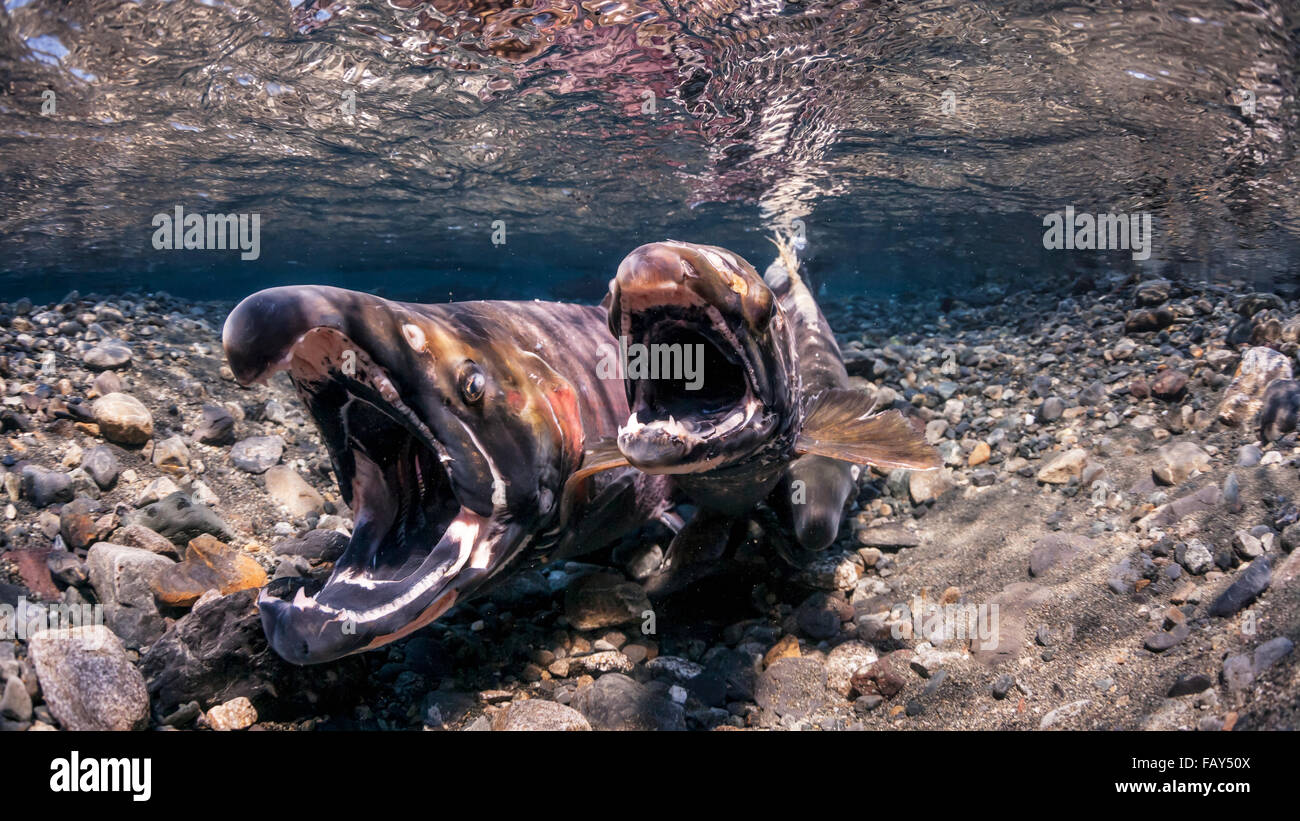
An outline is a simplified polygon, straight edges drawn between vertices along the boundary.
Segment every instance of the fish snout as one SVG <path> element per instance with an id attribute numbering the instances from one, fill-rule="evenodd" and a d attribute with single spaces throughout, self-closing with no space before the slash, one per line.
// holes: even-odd
<path id="1" fill-rule="evenodd" d="M 345 624 L 321 613 L 305 613 L 290 602 L 274 597 L 263 590 L 259 596 L 258 607 L 262 626 L 270 646 L 279 656 L 296 665 L 305 665 L 333 660 L 363 649 L 366 637 L 347 632 Z"/>
<path id="2" fill-rule="evenodd" d="M 242 384 L 250 384 L 266 377 L 272 369 L 281 364 L 296 342 L 312 329 L 324 327 L 346 332 L 349 293 L 338 289 L 310 286 L 286 286 L 263 290 L 245 298 L 231 313 L 224 324 L 222 341 L 233 375 Z"/>
<path id="3" fill-rule="evenodd" d="M 774 297 L 752 265 L 734 253 L 722 248 L 668 240 L 643 245 L 635 249 L 621 262 L 611 286 L 613 297 L 611 327 L 617 336 L 621 329 L 615 326 L 614 312 L 633 314 L 642 311 L 674 306 L 691 310 L 714 310 L 743 323 L 752 331 L 761 331 L 766 327 L 774 309 Z"/>

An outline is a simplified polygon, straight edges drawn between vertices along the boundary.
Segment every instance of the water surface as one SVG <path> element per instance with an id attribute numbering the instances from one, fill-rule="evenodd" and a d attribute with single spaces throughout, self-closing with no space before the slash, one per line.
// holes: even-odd
<path id="1" fill-rule="evenodd" d="M 425 299 L 537 296 L 596 300 L 618 260 L 636 244 L 667 237 L 726 245 L 764 265 L 772 227 L 795 225 L 807 232 L 814 274 L 832 291 L 964 290 L 979 282 L 1074 277 L 1105 268 L 1273 283 L 1296 275 L 1300 228 L 1295 141 L 1299 8 L 1295 2 L 924 2 L 732 0 L 693 2 L 391 0 L 377 3 L 286 0 L 6 0 L 0 16 L 0 298 L 136 289 L 232 298 L 269 284 L 315 280 Z M 1139 264 L 1126 252 L 1046 251 L 1042 217 L 1067 205 L 1091 212 L 1151 213 L 1157 229 L 1152 258 Z M 155 251 L 151 219 L 178 206 L 194 212 L 261 214 L 261 256 L 242 262 L 235 251 Z"/>

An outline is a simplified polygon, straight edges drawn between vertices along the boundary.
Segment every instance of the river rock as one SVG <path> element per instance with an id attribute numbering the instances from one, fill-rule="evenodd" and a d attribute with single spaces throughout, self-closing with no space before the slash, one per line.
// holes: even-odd
<path id="1" fill-rule="evenodd" d="M 183 474 L 188 470 L 190 461 L 190 453 L 182 438 L 178 436 L 172 436 L 157 442 L 154 447 L 152 458 L 153 464 L 161 470 L 175 474 Z"/>
<path id="2" fill-rule="evenodd" d="M 83 354 L 82 361 L 91 370 L 102 371 L 122 368 L 130 364 L 132 357 L 132 350 L 126 343 L 119 339 L 110 337 L 102 341 L 88 350 Z"/>
<path id="3" fill-rule="evenodd" d="M 283 439 L 278 436 L 255 436 L 237 442 L 231 449 L 230 456 L 236 467 L 250 473 L 261 474 L 280 461 L 284 447 Z"/>
<path id="4" fill-rule="evenodd" d="M 225 595 L 251 588 L 260 588 L 268 582 L 266 572 L 252 557 L 225 544 L 207 533 L 191 539 L 181 563 L 171 565 L 152 579 L 151 587 L 158 600 L 171 606 L 186 607 L 193 605 L 207 590 L 216 590 Z"/>
<path id="5" fill-rule="evenodd" d="M 333 561 L 343 554 L 349 543 L 348 538 L 338 531 L 317 529 L 308 532 L 301 537 L 285 539 L 275 544 L 273 550 L 275 554 L 301 556 L 312 561 Z"/>
<path id="6" fill-rule="evenodd" d="M 91 584 L 104 608 L 105 624 L 131 648 L 146 646 L 162 636 L 166 623 L 156 607 L 150 583 L 174 564 L 170 559 L 146 550 L 103 542 L 92 545 L 87 555 L 87 565 Z"/>
<path id="7" fill-rule="evenodd" d="M 908 477 L 908 492 L 914 504 L 923 504 L 935 500 L 954 487 L 954 483 L 951 470 L 945 469 L 936 470 L 911 470 Z"/>
<path id="8" fill-rule="evenodd" d="M 240 696 L 211 708 L 205 715 L 207 726 L 216 731 L 229 731 L 242 730 L 252 726 L 258 721 L 258 715 L 256 709 L 248 698 Z"/>
<path id="9" fill-rule="evenodd" d="M 75 497 L 71 478 L 68 474 L 50 470 L 36 465 L 25 465 L 21 473 L 22 494 L 37 508 L 42 508 L 53 504 L 71 501 Z"/>
<path id="10" fill-rule="evenodd" d="M 1263 347 L 1252 347 L 1245 352 L 1237 369 L 1235 377 L 1228 387 L 1218 409 L 1218 417 L 1222 423 L 1232 426 L 1240 426 L 1250 423 L 1262 405 L 1265 392 L 1272 382 L 1279 379 L 1288 380 L 1292 378 L 1292 367 L 1289 358 L 1275 350 Z"/>
<path id="11" fill-rule="evenodd" d="M 183 492 L 178 491 L 136 512 L 131 518 L 130 523 L 142 525 L 164 536 L 176 544 L 185 544 L 197 536 L 205 533 L 220 538 L 232 538 L 233 534 L 216 513 L 206 506 L 197 504 Z"/>
<path id="12" fill-rule="evenodd" d="M 1168 402 L 1173 402 L 1179 400 L 1185 392 L 1189 377 L 1181 371 L 1173 369 L 1164 370 L 1150 383 L 1151 393 L 1159 399 Z"/>
<path id="13" fill-rule="evenodd" d="M 67 547 L 74 550 L 84 549 L 107 534 L 103 531 L 112 529 L 111 525 L 101 523 L 102 503 L 81 495 L 61 508 L 59 520 L 61 535 Z"/>
<path id="14" fill-rule="evenodd" d="M 580 688 L 573 696 L 571 706 L 583 715 L 594 730 L 655 730 L 678 731 L 685 729 L 684 714 L 681 706 L 662 696 L 655 695 L 647 687 L 620 673 L 607 673 L 588 686 Z"/>
<path id="15" fill-rule="evenodd" d="M 529 699 L 514 702 L 505 710 L 498 713 L 492 721 L 492 729 L 498 731 L 590 731 L 592 727 L 583 715 L 571 707 L 541 699 Z"/>
<path id="16" fill-rule="evenodd" d="M 1157 279 L 1142 282 L 1136 286 L 1134 294 L 1136 304 L 1140 307 L 1154 307 L 1160 305 L 1168 300 L 1172 283 L 1166 279 Z"/>
<path id="17" fill-rule="evenodd" d="M 1252 561 L 1237 577 L 1209 606 L 1207 614 L 1212 617 L 1227 617 L 1233 615 L 1249 604 L 1268 587 L 1271 581 L 1271 566 L 1269 557 L 1265 555 Z"/>
<path id="18" fill-rule="evenodd" d="M 782 718 L 802 718 L 830 706 L 833 702 L 827 687 L 827 673 L 821 661 L 812 657 L 782 658 L 763 671 L 758 678 L 755 691 L 755 701 L 763 709 L 769 711 Z"/>
<path id="19" fill-rule="evenodd" d="M 1153 332 L 1161 330 L 1173 324 L 1176 318 L 1172 311 L 1164 307 L 1149 309 L 1141 309 L 1130 312 L 1125 319 L 1124 330 L 1125 334 Z"/>
<path id="20" fill-rule="evenodd" d="M 153 435 L 153 421 L 151 413 L 138 399 L 126 393 L 112 393 L 95 400 L 92 406 L 93 417 L 104 437 L 113 442 L 126 445 L 142 445 Z"/>
<path id="21" fill-rule="evenodd" d="M 83 458 L 81 466 L 101 490 L 109 490 L 116 484 L 120 471 L 120 464 L 116 454 L 111 446 L 99 445 L 87 452 Z"/>
<path id="22" fill-rule="evenodd" d="M 569 585 L 565 593 L 565 613 L 571 625 L 577 630 L 586 630 L 617 626 L 641 621 L 646 613 L 652 609 L 643 587 L 614 574 L 596 573 L 579 578 Z"/>
<path id="23" fill-rule="evenodd" d="M 264 477 L 267 493 L 279 504 L 284 507 L 293 518 L 302 518 L 312 513 L 321 513 L 324 509 L 324 500 L 320 493 L 310 485 L 289 465 L 275 465 L 266 470 Z"/>
<path id="24" fill-rule="evenodd" d="M 1156 479 L 1166 484 L 1179 485 L 1195 473 L 1210 470 L 1210 455 L 1196 443 L 1188 441 L 1180 441 L 1164 445 L 1157 449 L 1153 457 L 1152 472 Z"/>
<path id="25" fill-rule="evenodd" d="M 903 689 L 908 679 L 909 664 L 912 657 L 911 650 L 896 650 L 878 659 L 874 662 L 860 669 L 849 678 L 852 689 L 862 695 L 878 695 L 886 699 L 891 698 Z"/>
<path id="26" fill-rule="evenodd" d="M 827 688 L 846 698 L 851 695 L 853 688 L 852 677 L 878 660 L 878 656 L 874 648 L 860 641 L 847 641 L 838 645 L 827 655 L 825 666 L 827 677 Z"/>
<path id="27" fill-rule="evenodd" d="M 1260 418 L 1260 438 L 1267 442 L 1275 441 L 1288 433 L 1296 430 L 1298 416 L 1300 416 L 1300 381 L 1289 379 L 1279 379 L 1272 382 L 1265 392 L 1262 400 Z"/>
<path id="28" fill-rule="evenodd" d="M 38 678 L 45 703 L 64 729 L 76 731 L 118 731 L 143 729 L 148 724 L 149 700 L 142 674 L 131 664 L 119 639 L 101 624 L 82 627 L 42 631 L 31 638 L 28 647 L 29 658 Z"/>
<path id="29" fill-rule="evenodd" d="M 1048 461 L 1037 473 L 1038 481 L 1051 484 L 1066 484 L 1073 478 L 1079 478 L 1088 459 L 1088 452 L 1078 447 L 1056 456 Z"/>
<path id="30" fill-rule="evenodd" d="M 200 443 L 217 446 L 230 444 L 234 442 L 234 427 L 235 421 L 229 412 L 220 406 L 208 404 L 202 408 L 202 418 L 200 423 L 194 431 L 194 440 Z"/>

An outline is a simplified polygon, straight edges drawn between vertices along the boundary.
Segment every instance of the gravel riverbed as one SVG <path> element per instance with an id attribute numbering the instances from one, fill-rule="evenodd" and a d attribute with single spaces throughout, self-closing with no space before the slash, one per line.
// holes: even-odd
<path id="1" fill-rule="evenodd" d="M 837 542 L 815 565 L 797 571 L 780 564 L 756 528 L 742 552 L 751 573 L 714 580 L 646 609 L 638 582 L 657 543 L 527 570 L 411 637 L 371 653 L 305 669 L 286 664 L 267 649 L 256 611 L 257 588 L 286 579 L 327 576 L 353 525 L 320 439 L 283 373 L 264 386 L 240 387 L 224 363 L 219 333 L 230 304 L 186 301 L 163 294 L 69 295 L 59 304 L 0 303 L 0 623 L 0 729 L 781 729 L 1296 729 L 1300 680 L 1293 643 L 1300 637 L 1300 449 L 1294 432 L 1300 388 L 1291 378 L 1300 341 L 1295 294 L 1256 293 L 1243 283 L 1168 282 L 1113 275 L 1066 292 L 986 286 L 958 297 L 826 300 L 855 385 L 904 410 L 945 459 L 938 473 L 863 472 Z M 16 630 L 53 604 L 101 606 L 103 626 L 72 636 Z"/>

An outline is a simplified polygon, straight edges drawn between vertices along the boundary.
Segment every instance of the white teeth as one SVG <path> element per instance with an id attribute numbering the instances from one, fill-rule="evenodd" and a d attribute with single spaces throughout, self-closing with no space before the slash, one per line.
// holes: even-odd
<path id="1" fill-rule="evenodd" d="M 636 412 L 632 411 L 625 425 L 619 428 L 618 433 L 619 437 L 630 436 L 636 434 L 645 426 L 638 421 Z"/>
<path id="2" fill-rule="evenodd" d="M 676 420 L 671 415 L 666 423 L 657 423 L 657 426 L 661 428 L 667 434 L 684 439 L 690 437 L 691 435 L 684 425 Z"/>

